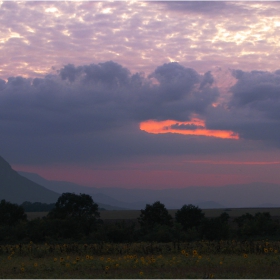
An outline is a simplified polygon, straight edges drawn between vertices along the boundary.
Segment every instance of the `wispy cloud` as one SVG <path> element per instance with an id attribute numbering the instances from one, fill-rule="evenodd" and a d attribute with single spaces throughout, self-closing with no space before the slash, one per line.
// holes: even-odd
<path id="1" fill-rule="evenodd" d="M 198 164 L 202 164 L 227 165 L 276 165 L 280 164 L 280 161 L 250 161 L 252 162 L 244 161 L 234 161 L 216 160 L 217 161 L 211 160 L 193 160 L 189 161 L 185 161 L 183 162 Z"/>
<path id="2" fill-rule="evenodd" d="M 52 67 L 58 69 L 69 63 L 81 65 L 103 61 L 113 60 L 129 68 L 133 72 L 144 72 L 148 75 L 160 64 L 175 61 L 204 73 L 214 67 L 233 68 L 240 68 L 244 70 L 257 69 L 274 70 L 278 69 L 278 51 L 280 43 L 278 29 L 280 25 L 279 6 L 276 2 L 199 2 L 195 1 L 179 2 L 75 2 L 28 2 L 22 2 L 2 1 L 1 6 L 0 29 L 1 59 L 0 76 L 5 79 L 10 76 L 19 75 L 26 77 L 42 77 L 51 71 Z"/>

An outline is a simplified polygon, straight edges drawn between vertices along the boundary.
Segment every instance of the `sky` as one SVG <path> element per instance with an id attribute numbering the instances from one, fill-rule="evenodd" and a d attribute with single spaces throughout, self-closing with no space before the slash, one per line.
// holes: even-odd
<path id="1" fill-rule="evenodd" d="M 23 2 L 1 1 L 0 9 L 0 155 L 10 163 L 15 170 L 33 172 L 47 179 L 70 181 L 87 186 L 161 189 L 194 186 L 218 186 L 259 182 L 280 184 L 280 65 L 280 2 L 203 2 L 195 1 L 167 2 L 112 1 L 108 2 L 27 1 Z"/>

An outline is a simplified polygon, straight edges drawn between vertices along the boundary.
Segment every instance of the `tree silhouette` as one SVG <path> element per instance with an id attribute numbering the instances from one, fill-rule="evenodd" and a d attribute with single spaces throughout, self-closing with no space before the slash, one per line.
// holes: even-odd
<path id="1" fill-rule="evenodd" d="M 0 207 L 0 225 L 15 225 L 17 222 L 22 221 L 26 221 L 27 219 L 27 217 L 23 208 L 24 207 L 19 206 L 19 205 L 8 202 L 4 200 L 1 200 Z"/>
<path id="2" fill-rule="evenodd" d="M 90 195 L 84 194 L 77 195 L 73 193 L 63 193 L 58 199 L 55 205 L 55 208 L 49 212 L 48 217 L 58 219 L 75 218 L 92 220 L 100 217 L 100 214 L 98 210 L 98 204 L 95 203 Z"/>
<path id="3" fill-rule="evenodd" d="M 175 220 L 182 225 L 183 229 L 186 230 L 190 229 L 194 227 L 197 228 L 201 223 L 204 218 L 205 215 L 200 208 L 195 206 L 191 204 L 187 205 L 185 205 L 179 210 L 175 213 Z"/>
<path id="4" fill-rule="evenodd" d="M 166 206 L 158 201 L 151 205 L 147 204 L 145 209 L 141 210 L 141 214 L 138 220 L 140 224 L 142 229 L 147 230 L 153 229 L 155 226 L 160 225 L 164 225 L 170 227 L 173 225 L 173 221 L 172 217 L 168 212 L 168 210 L 164 207 Z"/>
<path id="5" fill-rule="evenodd" d="M 53 223 L 56 227 L 55 232 L 58 236 L 65 238 L 78 238 L 78 235 L 84 235 L 88 236 L 92 230 L 96 228 L 97 223 L 100 216 L 98 209 L 98 204 L 94 203 L 94 202 L 91 196 L 86 194 L 82 194 L 78 195 L 73 193 L 63 193 L 58 199 L 55 205 L 55 208 L 49 212 L 48 217 Z"/>

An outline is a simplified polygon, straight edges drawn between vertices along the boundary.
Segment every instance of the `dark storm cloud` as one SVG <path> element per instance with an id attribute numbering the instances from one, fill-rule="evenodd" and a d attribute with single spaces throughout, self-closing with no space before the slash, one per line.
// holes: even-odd
<path id="1" fill-rule="evenodd" d="M 202 81 L 200 85 L 200 88 L 202 88 L 206 86 L 208 83 L 208 85 L 212 85 L 214 81 L 214 79 L 210 71 L 209 71 L 205 73 L 203 77 Z"/>
<path id="2" fill-rule="evenodd" d="M 78 161 L 86 158 L 96 160 L 128 155 L 172 153 L 199 151 L 196 142 L 186 147 L 184 137 L 180 135 L 152 135 L 139 130 L 139 122 L 151 119 L 165 120 L 169 119 L 188 120 L 193 113 L 204 113 L 211 104 L 218 96 L 218 90 L 211 87 L 212 81 L 211 74 L 199 75 L 195 70 L 184 67 L 177 63 L 171 63 L 160 66 L 148 77 L 141 73 L 131 74 L 129 70 L 114 62 L 108 62 L 81 66 L 67 65 L 58 71 L 58 75 L 49 75 L 44 78 L 27 79 L 22 77 L 10 77 L 7 82 L 0 80 L 0 122 L 2 154 L 21 162 L 30 162 L 47 161 L 52 162 L 74 160 Z M 171 138 L 178 142 L 177 146 L 170 145 Z"/>
<path id="3" fill-rule="evenodd" d="M 179 63 L 171 63 L 165 64 L 157 68 L 149 77 L 154 78 L 159 82 L 158 86 L 153 86 L 152 90 L 141 92 L 135 109 L 135 114 L 138 120 L 150 119 L 161 120 L 171 119 L 183 121 L 189 120 L 191 114 L 196 113 L 202 114 L 206 109 L 210 105 L 216 100 L 219 94 L 217 88 L 210 88 L 211 82 L 210 74 L 206 74 L 207 78 L 198 74 L 195 70 L 181 66 Z"/>
<path id="4" fill-rule="evenodd" d="M 236 70 L 232 73 L 238 81 L 231 89 L 232 94 L 232 98 L 229 104 L 231 106 L 246 108 L 246 107 L 261 112 L 269 118 L 276 119 L 274 120 L 280 121 L 280 70 L 273 72 L 275 73 L 259 71 L 244 72 L 240 70 Z"/>
<path id="5" fill-rule="evenodd" d="M 4 89 L 4 88 L 6 84 L 5 80 L 0 79 L 0 90 Z"/>
<path id="6" fill-rule="evenodd" d="M 220 153 L 224 151 L 234 151 L 249 147 L 242 139 L 259 140 L 256 145 L 267 143 L 279 146 L 280 134 L 279 130 L 280 120 L 280 70 L 273 73 L 257 71 L 245 72 L 236 69 L 232 73 L 237 80 L 236 84 L 230 88 L 231 98 L 227 105 L 212 106 L 219 96 L 219 91 L 214 86 L 214 79 L 210 71 L 201 76 L 193 69 L 184 67 L 178 63 L 164 64 L 156 68 L 154 72 L 147 76 L 142 73 L 132 74 L 126 67 L 111 61 L 102 63 L 78 66 L 68 64 L 54 74 L 42 78 L 28 79 L 19 76 L 0 81 L 0 129 L 1 155 L 16 163 L 71 162 L 97 162 L 125 157 L 145 155 L 167 155 Z M 229 140 L 210 137 L 189 136 L 176 134 L 150 134 L 139 129 L 139 122 L 149 120 L 177 120 L 179 124 L 174 124 L 172 128 L 178 130 L 193 130 L 203 128 L 195 125 L 180 124 L 179 121 L 189 121 L 194 114 L 205 121 L 206 129 L 229 130 L 239 134 L 241 141 Z M 251 141 L 250 146 L 255 146 Z"/>
<path id="7" fill-rule="evenodd" d="M 263 141 L 269 146 L 270 145 L 279 146 L 280 134 L 277 128 L 280 124 L 279 121 L 269 119 L 259 112 L 254 110 L 250 110 L 243 108 L 225 108 L 221 106 L 216 107 L 216 108 L 209 110 L 207 117 L 206 124 L 207 129 L 222 130 L 230 130 L 235 132 L 239 134 L 240 139 Z"/>
<path id="8" fill-rule="evenodd" d="M 206 121 L 206 129 L 229 130 L 238 133 L 241 139 L 259 140 L 264 143 L 279 145 L 280 135 L 279 129 L 280 121 L 280 70 L 273 73 L 260 71 L 244 72 L 236 69 L 231 73 L 238 81 L 230 88 L 231 98 L 227 105 L 212 106 L 219 96 L 219 91 L 214 86 L 214 79 L 210 71 L 201 76 L 193 69 L 184 67 L 178 63 L 164 64 L 156 68 L 154 72 L 147 76 L 142 73 L 132 74 L 126 67 L 111 61 L 102 63 L 78 66 L 67 64 L 54 75 L 48 75 L 43 78 L 28 79 L 20 76 L 7 78 L 7 81 L 0 80 L 0 129 L 1 155 L 17 163 L 70 162 L 97 162 L 131 156 L 150 155 L 169 155 L 218 153 L 248 148 L 246 143 L 234 140 L 219 139 L 211 137 L 188 136 L 176 134 L 150 134 L 139 129 L 139 122 L 149 120 L 177 120 L 179 124 L 175 124 L 171 127 L 178 130 L 195 130 L 203 127 L 190 124 L 180 124 L 179 121 L 189 121 L 194 114 Z"/>
<path id="9" fill-rule="evenodd" d="M 108 62 L 77 67 L 73 65 L 68 65 L 60 70 L 60 77 L 71 82 L 78 80 L 78 85 L 90 92 L 88 95 L 96 101 L 113 101 L 115 105 L 113 109 L 119 108 L 128 120 L 134 119 L 141 121 L 151 119 L 164 120 L 169 119 L 188 120 L 191 113 L 202 113 L 218 96 L 218 92 L 216 88 L 210 88 L 213 78 L 209 72 L 202 76 L 192 69 L 184 67 L 177 63 L 170 63 L 157 67 L 155 71 L 146 79 L 142 73 L 131 74 L 129 70 L 116 63 Z M 158 85 L 152 84 L 151 78 L 157 79 Z M 101 90 L 103 93 L 96 93 Z"/>
<path id="10" fill-rule="evenodd" d="M 280 146 L 280 89 L 280 71 L 271 72 L 257 71 L 245 72 L 241 70 L 233 70 L 232 74 L 238 81 L 230 88 L 231 96 L 226 108 L 221 106 L 209 110 L 206 124 L 209 129 L 219 129 L 232 130 L 238 133 L 241 138 L 253 140 L 261 140 L 265 141 L 269 144 Z"/>
<path id="11" fill-rule="evenodd" d="M 163 95 L 166 95 L 165 98 L 170 101 L 174 100 L 181 99 L 186 92 L 189 93 L 191 89 L 193 89 L 194 85 L 200 81 L 200 77 L 198 73 L 194 70 L 189 68 L 185 68 L 177 63 L 169 63 L 159 67 L 149 76 L 155 78 L 159 81 L 161 89 L 159 90 L 163 91 Z M 171 90 L 172 94 L 169 94 Z"/>
<path id="12" fill-rule="evenodd" d="M 75 66 L 70 64 L 66 66 L 60 70 L 60 75 L 63 80 L 67 79 L 72 82 L 78 77 L 82 77 L 82 82 L 98 84 L 101 84 L 110 87 L 114 87 L 125 86 L 129 84 L 130 78 L 130 74 L 129 70 L 116 63 L 109 61 L 109 62 L 87 65 L 75 68 Z"/>

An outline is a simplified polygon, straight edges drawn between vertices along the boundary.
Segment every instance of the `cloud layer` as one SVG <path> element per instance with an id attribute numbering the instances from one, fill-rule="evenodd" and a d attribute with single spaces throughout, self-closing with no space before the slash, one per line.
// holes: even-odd
<path id="1" fill-rule="evenodd" d="M 185 1 L 117 2 L 75 1 L 70 2 L 32 1 L 21 2 L 1 1 L 0 13 L 0 154 L 13 165 L 32 166 L 43 171 L 49 169 L 54 177 L 62 173 L 73 178 L 90 177 L 89 186 L 98 176 L 100 184 L 105 177 L 114 182 L 120 177 L 139 184 L 151 177 L 152 184 L 164 185 L 176 183 L 182 186 L 187 182 L 216 183 L 235 181 L 250 182 L 258 175 L 266 181 L 279 182 L 278 165 L 273 169 L 260 165 L 259 170 L 249 165 L 241 173 L 242 165 L 213 167 L 212 161 L 235 162 L 275 162 L 279 156 L 279 87 L 280 7 L 277 2 L 215 2 Z M 113 169 L 115 173 L 99 172 L 103 168 Z M 184 167 L 183 160 L 188 160 L 188 165 Z M 195 164 L 202 161 L 208 164 Z"/>
<path id="2" fill-rule="evenodd" d="M 278 129 L 280 117 L 279 111 L 280 109 L 280 72 L 255 71 L 245 72 L 241 70 L 233 70 L 232 74 L 237 80 L 236 84 L 230 88 L 231 97 L 225 108 L 220 106 L 211 111 L 207 123 L 208 127 L 212 129 L 228 129 L 237 132 L 242 139 L 261 140 L 265 141 L 271 145 L 275 145 L 279 147 L 280 134 Z"/>
<path id="3" fill-rule="evenodd" d="M 214 79 L 210 71 L 202 75 L 193 69 L 184 67 L 178 63 L 170 63 L 159 66 L 148 77 L 141 73 L 131 74 L 130 70 L 115 62 L 109 61 L 96 64 L 77 66 L 69 64 L 58 71 L 56 75 L 48 75 L 44 78 L 27 79 L 20 76 L 10 78 L 6 81 L 0 79 L 0 126 L 1 154 L 19 163 L 35 164 L 41 162 L 92 162 L 112 160 L 123 157 L 132 157 L 146 155 L 167 155 L 220 153 L 224 151 L 238 151 L 246 148 L 246 139 L 255 140 L 256 145 L 279 145 L 279 100 L 280 96 L 279 85 L 280 81 L 279 70 L 273 73 L 256 71 L 248 72 L 233 70 L 232 75 L 238 80 L 230 90 L 231 98 L 227 104 L 216 104 L 220 90 L 214 86 Z M 151 134 L 139 129 L 140 124 L 150 120 L 158 122 L 174 120 L 170 128 L 175 129 L 177 133 Z M 231 131 L 239 135 L 240 140 L 221 139 L 214 134 L 214 130 Z M 201 125 L 210 132 L 208 136 L 189 136 L 180 134 L 180 131 L 201 129 Z M 203 121 L 192 122 L 194 116 Z"/>
<path id="4" fill-rule="evenodd" d="M 159 65 L 170 62 L 175 61 L 186 67 L 191 67 L 202 73 L 217 67 L 242 69 L 248 71 L 254 69 L 274 70 L 278 69 L 280 37 L 278 31 L 280 23 L 280 8 L 277 2 L 264 2 L 260 3 L 246 2 L 202 2 L 198 1 L 128 2 L 119 1 L 115 2 L 79 2 L 75 1 L 69 2 L 41 2 L 31 1 L 22 2 L 2 1 L 0 15 L 0 44 L 1 54 L 0 77 L 4 79 L 10 76 L 20 75 L 26 77 L 44 77 L 52 68 L 59 69 L 70 63 L 77 65 L 86 65 L 92 62 L 97 64 L 101 61 L 113 60 L 135 72 L 143 72 L 150 73 Z"/>

